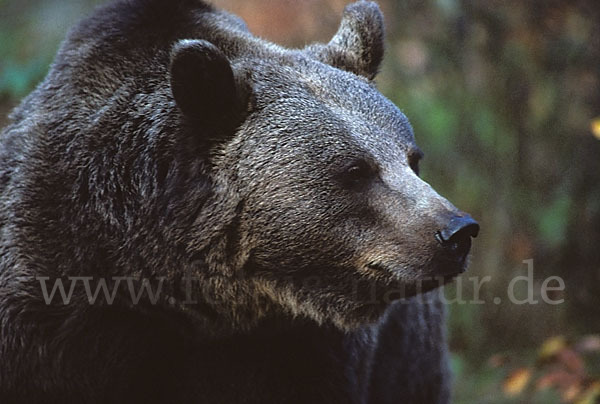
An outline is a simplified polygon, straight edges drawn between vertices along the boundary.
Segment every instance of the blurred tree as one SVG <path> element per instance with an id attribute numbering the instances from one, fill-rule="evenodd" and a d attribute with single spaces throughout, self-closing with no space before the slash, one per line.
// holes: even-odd
<path id="1" fill-rule="evenodd" d="M 590 134 L 590 123 L 600 112 L 599 88 L 600 10 L 593 1 L 509 1 L 439 0 L 435 1 L 409 1 L 391 4 L 395 17 L 389 37 L 388 62 L 380 82 L 382 88 L 411 117 L 417 137 L 426 153 L 423 175 L 461 208 L 476 213 L 482 224 L 482 235 L 476 242 L 472 272 L 478 275 L 492 275 L 492 281 L 487 289 L 489 296 L 506 296 L 507 281 L 526 269 L 521 260 L 533 258 L 537 282 L 551 275 L 560 275 L 566 282 L 565 305 L 484 305 L 471 312 L 470 327 L 482 320 L 486 330 L 483 338 L 466 342 L 454 339 L 455 346 L 505 347 L 515 345 L 506 335 L 515 335 L 518 344 L 528 345 L 553 332 L 599 331 L 600 296 L 596 291 L 600 281 L 600 189 L 600 142 Z M 468 336 L 470 331 L 454 329 L 456 336 Z M 467 309 L 457 306 L 455 313 Z"/>

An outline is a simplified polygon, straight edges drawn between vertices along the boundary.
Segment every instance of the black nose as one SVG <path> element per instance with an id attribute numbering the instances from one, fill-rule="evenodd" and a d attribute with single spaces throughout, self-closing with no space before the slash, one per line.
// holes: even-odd
<path id="1" fill-rule="evenodd" d="M 471 244 L 471 238 L 477 236 L 479 231 L 479 224 L 470 216 L 465 214 L 460 216 L 454 216 L 443 230 L 437 232 L 436 237 L 448 253 L 457 259 L 464 259 L 470 250 Z"/>

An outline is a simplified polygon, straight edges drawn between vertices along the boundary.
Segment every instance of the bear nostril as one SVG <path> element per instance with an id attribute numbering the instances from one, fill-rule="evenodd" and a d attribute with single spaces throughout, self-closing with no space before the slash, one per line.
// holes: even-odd
<path id="1" fill-rule="evenodd" d="M 473 218 L 468 215 L 462 216 L 454 216 L 449 222 L 446 228 L 436 233 L 436 238 L 442 245 L 447 252 L 462 259 L 464 258 L 469 251 L 471 246 L 471 237 L 477 237 L 479 230 L 479 225 Z"/>

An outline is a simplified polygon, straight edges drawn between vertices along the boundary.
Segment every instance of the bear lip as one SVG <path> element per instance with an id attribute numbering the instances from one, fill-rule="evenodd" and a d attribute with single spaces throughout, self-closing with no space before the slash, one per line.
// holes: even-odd
<path id="1" fill-rule="evenodd" d="M 451 282 L 452 280 L 466 271 L 468 261 L 466 256 L 460 259 L 449 259 L 446 257 L 438 257 L 436 261 L 436 265 L 434 270 L 425 274 L 416 274 L 415 279 L 407 282 L 406 280 L 397 280 L 400 282 L 408 284 L 413 283 L 418 283 L 437 282 L 441 286 Z M 366 268 L 380 273 L 384 272 L 393 275 L 398 272 L 393 265 L 387 265 L 381 262 L 369 262 L 366 266 Z"/>
<path id="2" fill-rule="evenodd" d="M 367 268 L 372 269 L 377 271 L 392 272 L 394 271 L 392 269 L 387 267 L 381 263 L 377 262 L 369 262 L 366 266 Z"/>

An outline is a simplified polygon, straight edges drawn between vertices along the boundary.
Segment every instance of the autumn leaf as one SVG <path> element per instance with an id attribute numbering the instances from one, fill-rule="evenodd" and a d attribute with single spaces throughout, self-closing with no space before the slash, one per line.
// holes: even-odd
<path id="1" fill-rule="evenodd" d="M 600 117 L 596 117 L 598 118 L 593 119 L 590 124 L 590 128 L 593 135 L 598 139 L 600 139 Z"/>
<path id="2" fill-rule="evenodd" d="M 578 384 L 573 384 L 563 391 L 561 395 L 562 399 L 566 402 L 570 402 L 572 401 L 578 396 L 581 391 L 581 386 Z"/>
<path id="3" fill-rule="evenodd" d="M 521 368 L 514 371 L 509 375 L 505 381 L 503 386 L 503 390 L 505 394 L 511 396 L 515 396 L 519 394 L 524 390 L 528 383 L 531 377 L 531 370 L 528 368 Z"/>
<path id="4" fill-rule="evenodd" d="M 539 358 L 543 360 L 548 359 L 554 356 L 559 352 L 565 348 L 566 344 L 566 338 L 563 336 L 557 336 L 550 338 L 545 341 L 540 349 L 539 354 Z"/>

